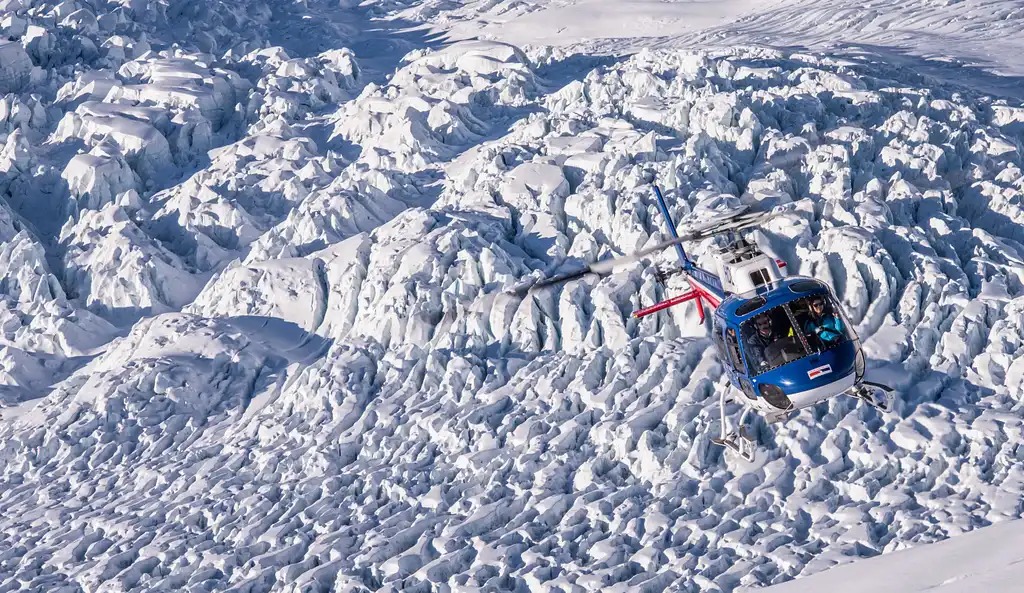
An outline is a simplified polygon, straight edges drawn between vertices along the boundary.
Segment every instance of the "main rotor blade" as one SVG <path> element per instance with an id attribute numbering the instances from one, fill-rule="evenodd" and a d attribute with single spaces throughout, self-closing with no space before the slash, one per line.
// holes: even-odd
<path id="1" fill-rule="evenodd" d="M 751 212 L 741 214 L 731 219 L 712 227 L 694 231 L 673 239 L 668 240 L 626 256 L 593 262 L 584 268 L 542 280 L 531 286 L 527 291 L 546 287 L 583 277 L 590 274 L 599 275 L 610 273 L 614 268 L 627 263 L 636 262 L 651 254 L 684 242 L 705 239 L 727 231 L 737 231 L 758 226 L 779 215 L 771 212 Z"/>
<path id="2" fill-rule="evenodd" d="M 725 221 L 712 225 L 697 229 L 685 234 L 681 238 L 688 240 L 699 240 L 712 237 L 718 234 L 731 231 L 734 232 L 762 225 L 766 222 L 778 216 L 780 213 L 770 212 L 746 212 Z"/>
<path id="3" fill-rule="evenodd" d="M 610 273 L 614 268 L 627 263 L 636 262 L 651 254 L 684 242 L 687 238 L 678 238 L 669 240 L 626 256 L 593 262 L 584 268 L 542 280 L 532 286 L 531 289 L 538 289 L 583 277 L 590 274 L 601 275 Z"/>

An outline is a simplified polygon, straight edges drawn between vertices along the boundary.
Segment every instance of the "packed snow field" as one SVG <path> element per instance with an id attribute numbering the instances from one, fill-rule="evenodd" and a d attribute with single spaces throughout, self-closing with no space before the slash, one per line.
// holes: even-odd
<path id="1" fill-rule="evenodd" d="M 660 591 L 731 591 L 780 583 L 850 561 L 933 541 L 1022 516 L 1024 351 L 1024 106 L 964 87 L 946 86 L 902 66 L 755 47 L 591 55 L 564 48 L 471 41 L 450 45 L 388 17 L 417 7 L 390 2 L 95 3 L 6 0 L 0 54 L 0 180 L 0 440 L 0 589 L 42 591 Z M 665 187 L 676 220 L 744 202 L 784 212 L 759 232 L 763 245 L 795 272 L 831 281 L 865 343 L 872 372 L 897 388 L 896 410 L 887 416 L 842 397 L 802 413 L 783 426 L 754 426 L 768 456 L 753 466 L 736 466 L 712 443 L 725 376 L 692 306 L 634 321 L 629 312 L 668 294 L 647 264 L 519 297 L 514 289 L 589 260 L 627 253 L 665 238 L 649 182 Z M 709 242 L 689 247 L 702 261 Z"/>
<path id="2" fill-rule="evenodd" d="M 860 593 L 865 590 L 878 593 L 1012 593 L 1019 590 L 1024 574 L 1024 521 L 1015 520 L 986 528 L 930 545 L 920 546 L 838 567 L 807 578 L 798 579 L 762 590 L 766 593 Z"/>
<path id="3" fill-rule="evenodd" d="M 1024 6 L 1017 0 L 667 0 L 471 0 L 456 3 L 445 0 L 424 0 L 401 12 L 403 18 L 430 23 L 452 39 L 481 38 L 517 43 L 538 43 L 573 47 L 583 51 L 606 53 L 648 47 L 727 47 L 742 44 L 768 45 L 779 48 L 824 50 L 834 54 L 858 55 L 885 63 L 896 62 L 944 80 L 961 81 L 968 77 L 972 86 L 1024 98 L 1024 91 Z"/>

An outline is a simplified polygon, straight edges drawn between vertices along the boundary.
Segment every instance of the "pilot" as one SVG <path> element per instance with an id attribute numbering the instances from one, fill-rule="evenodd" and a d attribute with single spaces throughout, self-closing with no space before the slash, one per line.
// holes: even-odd
<path id="1" fill-rule="evenodd" d="M 756 331 L 746 339 L 746 348 L 751 366 L 751 373 L 760 373 L 768 370 L 770 366 L 765 356 L 765 351 L 766 347 L 778 339 L 774 334 L 771 318 L 768 314 L 761 314 L 754 319 Z"/>
<path id="2" fill-rule="evenodd" d="M 844 337 L 844 326 L 842 320 L 827 305 L 823 296 L 814 296 L 811 301 L 808 320 L 804 323 L 804 332 L 808 335 L 815 335 L 827 349 L 835 345 Z"/>

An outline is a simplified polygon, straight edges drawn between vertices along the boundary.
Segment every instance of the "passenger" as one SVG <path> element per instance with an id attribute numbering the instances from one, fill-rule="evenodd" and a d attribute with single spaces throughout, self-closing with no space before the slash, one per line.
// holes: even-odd
<path id="1" fill-rule="evenodd" d="M 766 314 L 761 314 L 754 319 L 756 331 L 748 337 L 745 344 L 751 366 L 751 373 L 760 373 L 769 369 L 771 365 L 768 362 L 765 355 L 765 348 L 778 339 L 774 334 L 772 323 L 770 316 Z"/>
<path id="2" fill-rule="evenodd" d="M 825 299 L 821 296 L 816 296 L 811 299 L 808 318 L 804 325 L 804 333 L 809 336 L 814 335 L 819 339 L 824 348 L 829 348 L 839 343 L 844 336 L 844 326 L 842 320 L 826 304 Z"/>

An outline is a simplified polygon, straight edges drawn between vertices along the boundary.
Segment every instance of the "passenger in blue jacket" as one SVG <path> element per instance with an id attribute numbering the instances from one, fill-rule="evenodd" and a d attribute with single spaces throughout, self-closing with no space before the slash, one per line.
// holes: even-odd
<path id="1" fill-rule="evenodd" d="M 809 317 L 804 324 L 805 335 L 815 335 L 820 341 L 824 349 L 828 349 L 840 342 L 844 336 L 844 326 L 842 321 L 827 305 L 824 298 L 820 296 L 812 297 Z"/>

